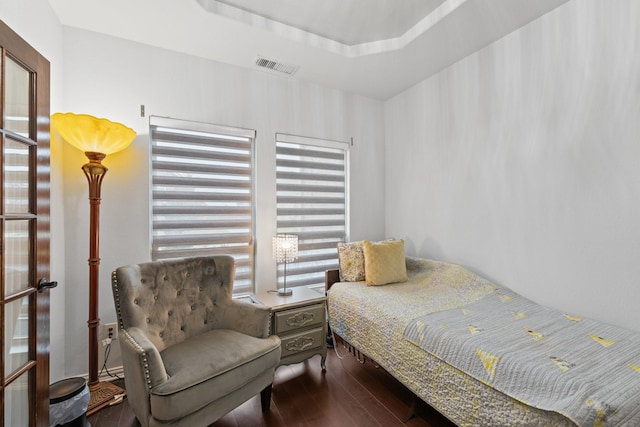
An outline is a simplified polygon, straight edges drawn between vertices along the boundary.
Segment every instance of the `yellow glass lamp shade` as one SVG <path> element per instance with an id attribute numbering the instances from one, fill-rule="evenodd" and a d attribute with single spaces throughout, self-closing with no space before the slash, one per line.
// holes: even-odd
<path id="1" fill-rule="evenodd" d="M 129 146 L 133 141 L 136 135 L 134 130 L 120 123 L 114 122 L 104 118 L 97 118 L 93 116 L 85 114 L 63 113 L 54 113 L 51 118 L 51 123 L 53 127 L 64 140 L 84 152 L 94 152 L 106 155 L 112 154 L 122 150 Z"/>

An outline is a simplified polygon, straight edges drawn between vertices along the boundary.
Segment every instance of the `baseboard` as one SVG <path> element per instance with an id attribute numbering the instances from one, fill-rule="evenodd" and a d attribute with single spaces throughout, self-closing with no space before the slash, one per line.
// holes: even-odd
<path id="1" fill-rule="evenodd" d="M 99 377 L 99 381 L 113 381 L 119 379 L 116 377 L 118 377 L 123 380 L 124 376 L 124 371 L 122 366 L 117 366 L 119 367 L 110 367 L 109 370 L 110 376 L 104 369 L 102 373 L 101 373 Z"/>
<path id="2" fill-rule="evenodd" d="M 98 381 L 105 381 L 109 382 L 114 381 L 120 379 L 124 379 L 124 370 L 122 365 L 117 367 L 113 367 L 109 368 L 110 375 L 104 370 L 99 374 Z M 88 372 L 84 374 L 80 374 L 76 376 L 85 378 L 89 382 L 89 377 Z"/>

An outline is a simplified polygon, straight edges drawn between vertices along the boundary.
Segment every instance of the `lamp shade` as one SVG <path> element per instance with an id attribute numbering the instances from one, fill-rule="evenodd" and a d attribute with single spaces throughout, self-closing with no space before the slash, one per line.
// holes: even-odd
<path id="1" fill-rule="evenodd" d="M 298 258 L 298 236 L 289 234 L 278 234 L 272 238 L 273 258 L 279 263 L 285 262 L 286 263 L 292 262 Z"/>
<path id="2" fill-rule="evenodd" d="M 84 114 L 64 113 L 54 113 L 51 118 L 52 126 L 65 141 L 84 152 L 97 152 L 107 155 L 115 153 L 124 149 L 132 143 L 136 135 L 134 130 L 120 123 L 114 122 L 104 118 L 97 118 L 93 116 Z"/>

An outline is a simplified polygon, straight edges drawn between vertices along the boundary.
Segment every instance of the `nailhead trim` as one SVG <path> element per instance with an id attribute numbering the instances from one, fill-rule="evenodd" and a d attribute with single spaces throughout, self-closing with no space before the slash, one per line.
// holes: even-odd
<path id="1" fill-rule="evenodd" d="M 129 332 L 123 331 L 123 333 L 126 338 L 134 347 L 136 351 L 140 356 L 144 367 L 144 371 L 145 377 L 149 391 L 152 387 L 150 374 L 148 360 L 146 351 L 127 333 Z"/>
<path id="2" fill-rule="evenodd" d="M 116 271 L 112 271 L 112 287 L 113 287 L 116 304 L 116 310 L 118 321 L 120 331 L 124 329 L 122 318 L 120 300 L 120 294 L 118 284 Z"/>

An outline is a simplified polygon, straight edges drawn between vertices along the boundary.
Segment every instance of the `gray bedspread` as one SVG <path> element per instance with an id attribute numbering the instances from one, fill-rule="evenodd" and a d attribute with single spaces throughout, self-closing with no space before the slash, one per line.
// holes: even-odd
<path id="1" fill-rule="evenodd" d="M 560 413 L 582 426 L 640 426 L 640 333 L 588 319 L 569 315 L 541 306 L 505 288 L 500 288 L 478 301 L 465 306 L 429 314 L 415 319 L 405 328 L 405 338 L 438 358 L 498 390 L 531 406 Z"/>

